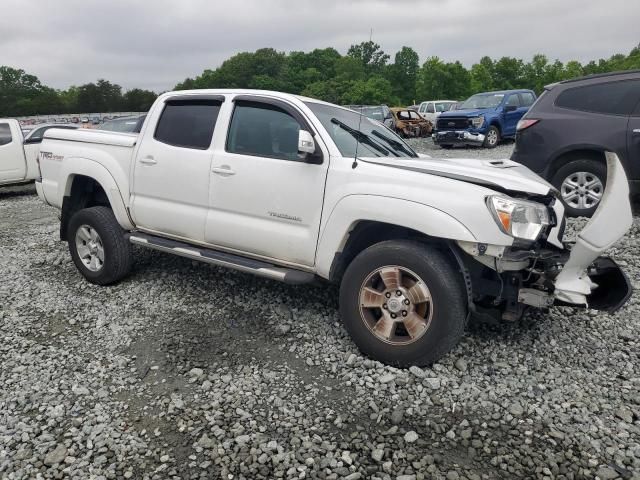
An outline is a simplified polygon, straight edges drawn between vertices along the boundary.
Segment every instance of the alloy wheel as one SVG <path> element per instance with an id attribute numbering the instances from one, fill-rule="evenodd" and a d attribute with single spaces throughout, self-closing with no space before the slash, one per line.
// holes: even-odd
<path id="1" fill-rule="evenodd" d="M 78 229 L 76 233 L 75 240 L 76 250 L 81 261 L 87 269 L 93 272 L 97 272 L 103 267 L 105 258 L 102 240 L 96 230 L 89 225 L 83 224 Z"/>
<path id="2" fill-rule="evenodd" d="M 595 174 L 588 172 L 575 172 L 566 177 L 561 186 L 561 194 L 563 199 L 566 204 L 574 208 L 582 210 L 589 209 L 597 205 L 600 201 L 604 192 L 604 187 L 602 182 Z"/>
<path id="3" fill-rule="evenodd" d="M 406 345 L 414 342 L 424 335 L 430 326 L 433 315 L 433 303 L 431 294 L 425 282 L 416 274 L 407 268 L 398 266 L 384 266 L 371 273 L 365 280 L 360 289 L 360 312 L 362 320 L 370 331 L 380 340 L 393 345 Z"/>

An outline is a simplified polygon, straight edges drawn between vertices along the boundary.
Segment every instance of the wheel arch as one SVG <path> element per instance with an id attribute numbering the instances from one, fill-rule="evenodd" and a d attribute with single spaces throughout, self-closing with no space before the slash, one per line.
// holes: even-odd
<path id="1" fill-rule="evenodd" d="M 316 270 L 319 276 L 332 280 L 338 280 L 350 262 L 359 252 L 372 245 L 381 241 L 406 238 L 419 239 L 424 242 L 446 244 L 448 240 L 461 240 L 476 241 L 475 236 L 459 221 L 445 212 L 423 204 L 394 198 L 365 195 L 352 195 L 344 198 L 335 206 L 322 230 L 316 256 Z M 400 211 L 404 213 L 400 217 L 394 214 Z M 399 217 L 406 221 L 398 222 Z"/>
<path id="2" fill-rule="evenodd" d="M 582 145 L 578 146 L 567 147 L 558 152 L 553 156 L 545 173 L 545 178 L 550 181 L 562 166 L 572 161 L 584 159 L 585 160 L 592 160 L 601 163 L 606 167 L 605 149 L 601 146 L 591 145 Z"/>
<path id="3" fill-rule="evenodd" d="M 359 253 L 374 245 L 385 241 L 396 240 L 411 240 L 435 246 L 451 255 L 452 265 L 458 266 L 452 247 L 451 241 L 446 239 L 434 237 L 409 227 L 383 222 L 368 220 L 361 220 L 356 222 L 346 238 L 342 251 L 336 253 L 330 267 L 329 280 L 334 283 L 338 283 L 349 265 Z"/>
<path id="4" fill-rule="evenodd" d="M 125 229 L 133 229 L 134 227 L 117 184 L 109 172 L 101 165 L 91 161 L 88 167 L 84 161 L 77 162 L 73 165 L 66 165 L 67 159 L 64 164 L 69 170 L 65 177 L 65 182 L 61 185 L 62 193 L 60 236 L 61 240 L 66 240 L 66 231 L 69 220 L 74 213 L 81 209 L 96 206 L 107 206 L 111 208 L 119 224 Z"/>

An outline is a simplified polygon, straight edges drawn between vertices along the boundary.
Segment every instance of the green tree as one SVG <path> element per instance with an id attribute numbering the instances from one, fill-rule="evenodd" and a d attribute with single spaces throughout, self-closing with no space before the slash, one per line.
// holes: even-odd
<path id="1" fill-rule="evenodd" d="M 412 48 L 404 46 L 396 53 L 393 64 L 389 66 L 389 80 L 391 81 L 394 95 L 399 98 L 401 102 L 406 104 L 413 103 L 416 98 L 416 84 L 419 67 L 419 56 Z"/>
<path id="2" fill-rule="evenodd" d="M 523 60 L 510 57 L 503 57 L 494 64 L 493 80 L 495 89 L 512 89 L 523 88 L 526 84 L 524 76 L 524 64 Z"/>
<path id="3" fill-rule="evenodd" d="M 122 94 L 121 87 L 106 80 L 101 79 L 94 83 L 89 83 L 78 87 L 77 107 L 80 112 L 88 113 L 97 112 L 110 112 L 119 111 L 122 106 Z"/>
<path id="4" fill-rule="evenodd" d="M 353 45 L 348 49 L 347 56 L 351 57 L 359 61 L 363 65 L 366 75 L 377 74 L 381 74 L 390 57 L 379 47 L 381 46 L 371 41 L 367 41 L 356 45 Z"/>
<path id="5" fill-rule="evenodd" d="M 122 107 L 124 111 L 143 112 L 148 111 L 157 97 L 157 93 L 147 90 L 139 89 L 135 88 L 128 91 L 123 95 L 122 103 Z"/>
<path id="6" fill-rule="evenodd" d="M 341 95 L 341 103 L 346 104 L 389 104 L 393 105 L 398 103 L 398 99 L 393 97 L 393 88 L 390 82 L 381 76 L 376 75 L 364 80 L 359 80 L 352 82 L 347 90 Z"/>
<path id="7" fill-rule="evenodd" d="M 6 66 L 0 66 L 0 116 L 12 116 L 29 115 L 37 113 L 41 113 L 46 114 L 54 112 L 60 105 L 56 98 L 55 92 L 51 89 L 42 85 L 38 78 L 33 75 L 27 74 L 24 70 L 16 69 Z"/>

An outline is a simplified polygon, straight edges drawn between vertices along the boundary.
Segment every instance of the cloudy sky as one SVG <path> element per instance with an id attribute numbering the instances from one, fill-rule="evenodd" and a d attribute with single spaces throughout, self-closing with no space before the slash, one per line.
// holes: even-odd
<path id="1" fill-rule="evenodd" d="M 628 51 L 640 42 L 640 0 L 255 0 L 29 0 L 2 0 L 0 7 L 0 64 L 23 69 L 38 76 L 44 83 L 59 89 L 104 78 L 128 88 L 139 87 L 160 91 L 169 89 L 184 78 L 196 76 L 206 68 L 215 68 L 226 58 L 237 52 L 272 46 L 280 51 L 303 50 L 332 46 L 345 54 L 350 44 L 368 40 L 372 28 L 373 38 L 391 56 L 403 45 L 412 46 L 423 60 L 432 55 L 470 65 L 484 55 L 529 58 L 538 51 L 553 59 L 586 61 Z"/>

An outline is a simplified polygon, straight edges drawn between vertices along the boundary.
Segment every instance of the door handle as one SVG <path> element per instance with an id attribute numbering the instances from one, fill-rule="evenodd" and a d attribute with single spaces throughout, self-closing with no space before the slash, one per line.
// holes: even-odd
<path id="1" fill-rule="evenodd" d="M 154 165 L 158 162 L 153 158 L 154 157 L 149 155 L 149 156 L 144 157 L 138 161 L 141 163 L 147 165 Z"/>
<path id="2" fill-rule="evenodd" d="M 215 173 L 225 176 L 228 176 L 235 175 L 236 172 L 232 170 L 230 166 L 228 165 L 220 165 L 222 166 L 212 168 L 212 172 Z"/>

